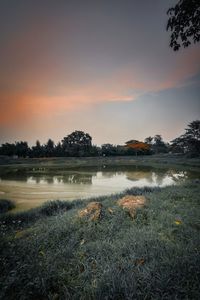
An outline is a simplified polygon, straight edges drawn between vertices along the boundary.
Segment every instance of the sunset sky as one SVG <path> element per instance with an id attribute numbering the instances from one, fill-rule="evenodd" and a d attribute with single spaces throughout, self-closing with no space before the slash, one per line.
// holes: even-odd
<path id="1" fill-rule="evenodd" d="M 149 135 L 161 134 L 165 141 L 169 141 L 183 133 L 184 129 L 189 122 L 200 118 L 200 47 L 197 45 L 175 52 L 169 47 L 169 39 L 170 33 L 166 31 L 167 16 L 166 12 L 169 7 L 174 5 L 178 1 L 158 0 L 70 0 L 0 0 L 0 143 L 27 140 L 32 146 L 38 138 L 43 144 L 50 137 L 56 142 L 75 130 L 82 130 L 89 133 L 93 138 L 93 144 L 99 144 L 106 143 L 121 144 L 131 139 L 143 140 Z"/>

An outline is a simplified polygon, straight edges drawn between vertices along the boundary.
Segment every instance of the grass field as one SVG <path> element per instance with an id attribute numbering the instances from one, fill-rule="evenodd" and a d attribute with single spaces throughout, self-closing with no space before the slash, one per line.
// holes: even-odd
<path id="1" fill-rule="evenodd" d="M 200 275 L 200 232 L 200 204 L 199 200 L 200 186 L 199 180 L 188 180 L 185 184 L 161 188 L 136 188 L 128 190 L 121 194 L 80 201 L 67 202 L 57 201 L 46 203 L 42 207 L 25 212 L 14 214 L 0 214 L 0 262 L 1 266 L 0 281 L 0 300 L 15 299 L 87 299 L 181 299 L 200 299 L 199 285 Z M 127 212 L 117 205 L 117 200 L 126 194 L 133 195 L 144 195 L 147 200 L 146 206 L 137 210 L 136 218 L 132 219 Z M 78 218 L 78 211 L 88 203 L 95 200 L 103 203 L 102 217 L 96 221 L 91 221 L 87 218 Z M 177 158 L 174 167 L 181 168 L 189 166 L 198 170 L 198 164 L 193 160 L 183 163 L 183 158 Z M 162 165 L 163 161 L 157 157 L 152 161 L 152 165 Z M 50 160 L 46 163 L 54 165 L 59 163 Z M 150 163 L 150 158 L 143 158 L 145 163 Z M 89 159 L 83 159 L 82 164 L 84 160 L 88 163 Z"/>

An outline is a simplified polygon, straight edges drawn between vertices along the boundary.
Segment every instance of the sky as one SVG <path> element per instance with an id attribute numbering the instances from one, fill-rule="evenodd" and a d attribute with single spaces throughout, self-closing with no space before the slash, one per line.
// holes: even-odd
<path id="1" fill-rule="evenodd" d="M 166 31 L 167 16 L 166 10 L 178 2 L 174 0 L 70 0 L 0 0 L 0 144 L 5 142 L 26 141 L 32 146 L 38 138 L 43 144 L 50 138 L 57 142 L 75 130 L 81 130 L 91 134 L 93 143 L 99 145 L 105 143 L 122 144 L 131 139 L 143 140 L 147 137 L 160 133 L 165 141 L 169 141 L 183 133 L 189 122 L 200 118 L 200 46 L 196 45 L 174 52 L 169 46 L 170 33 Z"/>

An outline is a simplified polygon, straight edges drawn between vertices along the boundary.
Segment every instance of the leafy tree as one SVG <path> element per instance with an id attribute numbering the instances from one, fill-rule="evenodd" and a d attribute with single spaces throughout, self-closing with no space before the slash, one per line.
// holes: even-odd
<path id="1" fill-rule="evenodd" d="M 200 120 L 196 120 L 188 124 L 188 128 L 186 128 L 186 133 L 185 133 L 189 138 L 194 140 L 198 142 L 200 141 Z"/>
<path id="2" fill-rule="evenodd" d="M 162 143 L 163 141 L 162 136 L 158 134 L 153 137 L 154 143 L 158 145 Z"/>
<path id="3" fill-rule="evenodd" d="M 37 140 L 36 143 L 36 145 L 32 147 L 31 156 L 36 157 L 41 157 L 45 156 L 45 154 L 44 147 L 41 145 L 39 140 Z"/>
<path id="4" fill-rule="evenodd" d="M 150 137 L 145 138 L 144 142 L 149 145 L 151 145 L 153 140 L 153 137 L 149 136 Z"/>
<path id="5" fill-rule="evenodd" d="M 101 154 L 101 148 L 97 146 L 93 145 L 90 147 L 89 155 L 92 156 L 96 157 L 94 156 L 100 156 Z"/>
<path id="6" fill-rule="evenodd" d="M 133 153 L 132 149 L 128 149 L 123 146 L 119 145 L 117 145 L 116 148 L 116 152 L 118 156 L 133 155 Z"/>
<path id="7" fill-rule="evenodd" d="M 127 141 L 126 144 L 127 149 L 129 149 L 134 150 L 134 151 L 136 155 L 141 154 L 145 154 L 149 153 L 150 147 L 147 143 L 145 143 L 135 140 L 129 140 L 131 141 Z"/>
<path id="8" fill-rule="evenodd" d="M 3 155 L 13 156 L 15 155 L 21 157 L 25 157 L 29 155 L 30 149 L 27 142 L 19 141 L 21 142 L 10 143 L 6 143 L 1 145 L 0 150 L 0 154 Z"/>
<path id="9" fill-rule="evenodd" d="M 0 148 L 0 155 L 6 155 L 11 156 L 16 155 L 16 145 L 13 143 L 4 143 L 6 144 L 2 144 Z"/>
<path id="10" fill-rule="evenodd" d="M 190 156 L 199 156 L 200 154 L 200 120 L 196 120 L 188 124 L 188 128 L 185 129 L 186 132 L 182 135 L 171 142 L 172 144 L 171 146 L 172 152 L 185 153 Z"/>
<path id="11" fill-rule="evenodd" d="M 192 43 L 190 42 L 196 43 L 200 41 L 200 0 L 180 0 L 175 6 L 170 8 L 167 12 L 169 18 L 167 24 L 167 31 L 169 30 L 171 31 L 170 42 L 170 47 L 175 51 L 179 50 L 180 47 L 187 47 Z"/>
<path id="12" fill-rule="evenodd" d="M 52 157 L 54 155 L 55 145 L 54 141 L 50 139 L 48 139 L 47 143 L 44 147 L 45 152 L 45 156 L 50 157 Z"/>
<path id="13" fill-rule="evenodd" d="M 153 152 L 158 153 L 167 153 L 168 151 L 168 147 L 163 140 L 161 135 L 158 134 L 153 137 L 153 141 L 152 148 Z"/>
<path id="14" fill-rule="evenodd" d="M 59 157 L 64 156 L 64 153 L 63 148 L 61 144 L 61 142 L 59 142 L 55 147 L 54 153 L 55 151 L 55 156 Z"/>
<path id="15" fill-rule="evenodd" d="M 16 142 L 15 145 L 15 154 L 20 157 L 25 157 L 29 155 L 30 150 L 28 146 L 28 143 L 26 142 L 20 141 L 22 142 Z"/>
<path id="16" fill-rule="evenodd" d="M 113 156 L 117 154 L 116 147 L 113 145 L 109 143 L 105 143 L 107 144 L 103 144 L 101 147 L 101 151 L 103 156 Z"/>
<path id="17" fill-rule="evenodd" d="M 63 138 L 62 142 L 62 146 L 66 156 L 88 156 L 92 147 L 92 137 L 87 133 L 82 132 L 84 131 L 75 131 L 68 135 L 68 136 Z"/>
<path id="18" fill-rule="evenodd" d="M 171 142 L 170 148 L 170 152 L 175 153 L 181 153 L 179 154 L 183 153 L 182 154 L 185 152 L 186 146 L 185 142 L 186 142 L 184 138 L 182 137 L 184 136 L 179 136 L 181 137 L 176 138 L 172 141 Z"/>

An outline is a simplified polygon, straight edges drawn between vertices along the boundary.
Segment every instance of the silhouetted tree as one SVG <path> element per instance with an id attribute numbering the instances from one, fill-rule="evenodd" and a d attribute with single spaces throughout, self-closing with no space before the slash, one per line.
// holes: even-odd
<path id="1" fill-rule="evenodd" d="M 115 146 L 109 143 L 105 143 L 107 144 L 103 144 L 101 147 L 101 151 L 103 156 L 115 156 L 117 154 L 117 150 Z"/>
<path id="2" fill-rule="evenodd" d="M 149 145 L 151 145 L 153 140 L 153 137 L 149 136 L 150 137 L 145 138 L 144 142 Z"/>
<path id="3" fill-rule="evenodd" d="M 199 156 L 200 154 L 200 120 L 196 120 L 188 124 L 188 128 L 185 129 L 185 134 L 184 134 L 179 137 L 175 139 L 171 142 L 172 144 L 171 146 L 172 152 L 185 153 L 189 155 L 190 156 Z"/>
<path id="4" fill-rule="evenodd" d="M 19 141 L 21 142 L 10 143 L 6 143 L 1 145 L 0 150 L 0 155 L 15 156 L 15 155 L 19 157 L 24 157 L 28 156 L 30 152 L 30 148 L 28 147 L 28 143 L 23 141 Z"/>
<path id="5" fill-rule="evenodd" d="M 13 143 L 4 143 L 6 144 L 2 144 L 0 148 L 0 155 L 4 155 L 11 156 L 16 155 L 16 145 Z"/>
<path id="6" fill-rule="evenodd" d="M 158 153 L 167 153 L 168 151 L 169 150 L 167 145 L 163 140 L 161 135 L 158 134 L 154 136 L 153 141 L 152 148 L 153 152 Z"/>
<path id="7" fill-rule="evenodd" d="M 180 46 L 187 47 L 192 43 L 190 42 L 196 43 L 200 41 L 200 0 L 180 0 L 175 6 L 170 8 L 167 12 L 169 18 L 167 24 L 167 31 L 169 30 L 171 31 L 170 42 L 170 47 L 175 51 L 179 50 Z"/>
<path id="8" fill-rule="evenodd" d="M 175 139 L 171 141 L 170 150 L 170 152 L 175 153 L 183 154 L 186 150 L 185 149 L 186 147 L 185 142 L 186 142 L 184 138 L 183 139 L 181 135 L 180 137 L 176 138 Z"/>
<path id="9" fill-rule="evenodd" d="M 45 156 L 45 154 L 44 147 L 41 145 L 39 140 L 36 141 L 36 146 L 33 146 L 31 150 L 32 150 L 31 152 L 31 156 L 36 157 L 41 157 Z"/>
<path id="10" fill-rule="evenodd" d="M 62 142 L 62 146 L 66 156 L 89 156 L 92 145 L 92 137 L 87 133 L 82 132 L 84 131 L 75 131 L 68 135 L 68 136 L 63 138 Z"/>
<path id="11" fill-rule="evenodd" d="M 129 155 L 133 155 L 133 150 L 131 149 L 127 149 L 126 147 L 119 145 L 117 145 L 116 148 L 116 155 L 121 156 Z"/>
<path id="12" fill-rule="evenodd" d="M 64 152 L 63 148 L 61 144 L 61 142 L 59 142 L 55 147 L 54 153 L 55 151 L 55 156 L 60 157 L 64 156 Z"/>
<path id="13" fill-rule="evenodd" d="M 16 149 L 15 154 L 20 157 L 25 157 L 29 155 L 30 150 L 28 146 L 28 143 L 27 142 L 19 141 L 21 142 L 16 142 L 15 145 Z"/>
<path id="14" fill-rule="evenodd" d="M 92 156 L 100 156 L 101 154 L 101 148 L 97 146 L 93 145 L 90 147 L 89 155 Z"/>
<path id="15" fill-rule="evenodd" d="M 53 140 L 49 139 L 48 140 L 46 145 L 44 145 L 45 156 L 50 157 L 54 156 L 54 154 L 55 144 Z"/>
<path id="16" fill-rule="evenodd" d="M 161 144 L 163 142 L 162 137 L 162 136 L 158 134 L 156 135 L 155 135 L 153 139 L 155 144 Z"/>
<path id="17" fill-rule="evenodd" d="M 196 120 L 188 124 L 188 128 L 186 128 L 186 131 L 185 136 L 186 134 L 189 138 L 194 140 L 195 141 L 199 142 L 200 140 L 200 120 Z"/>

